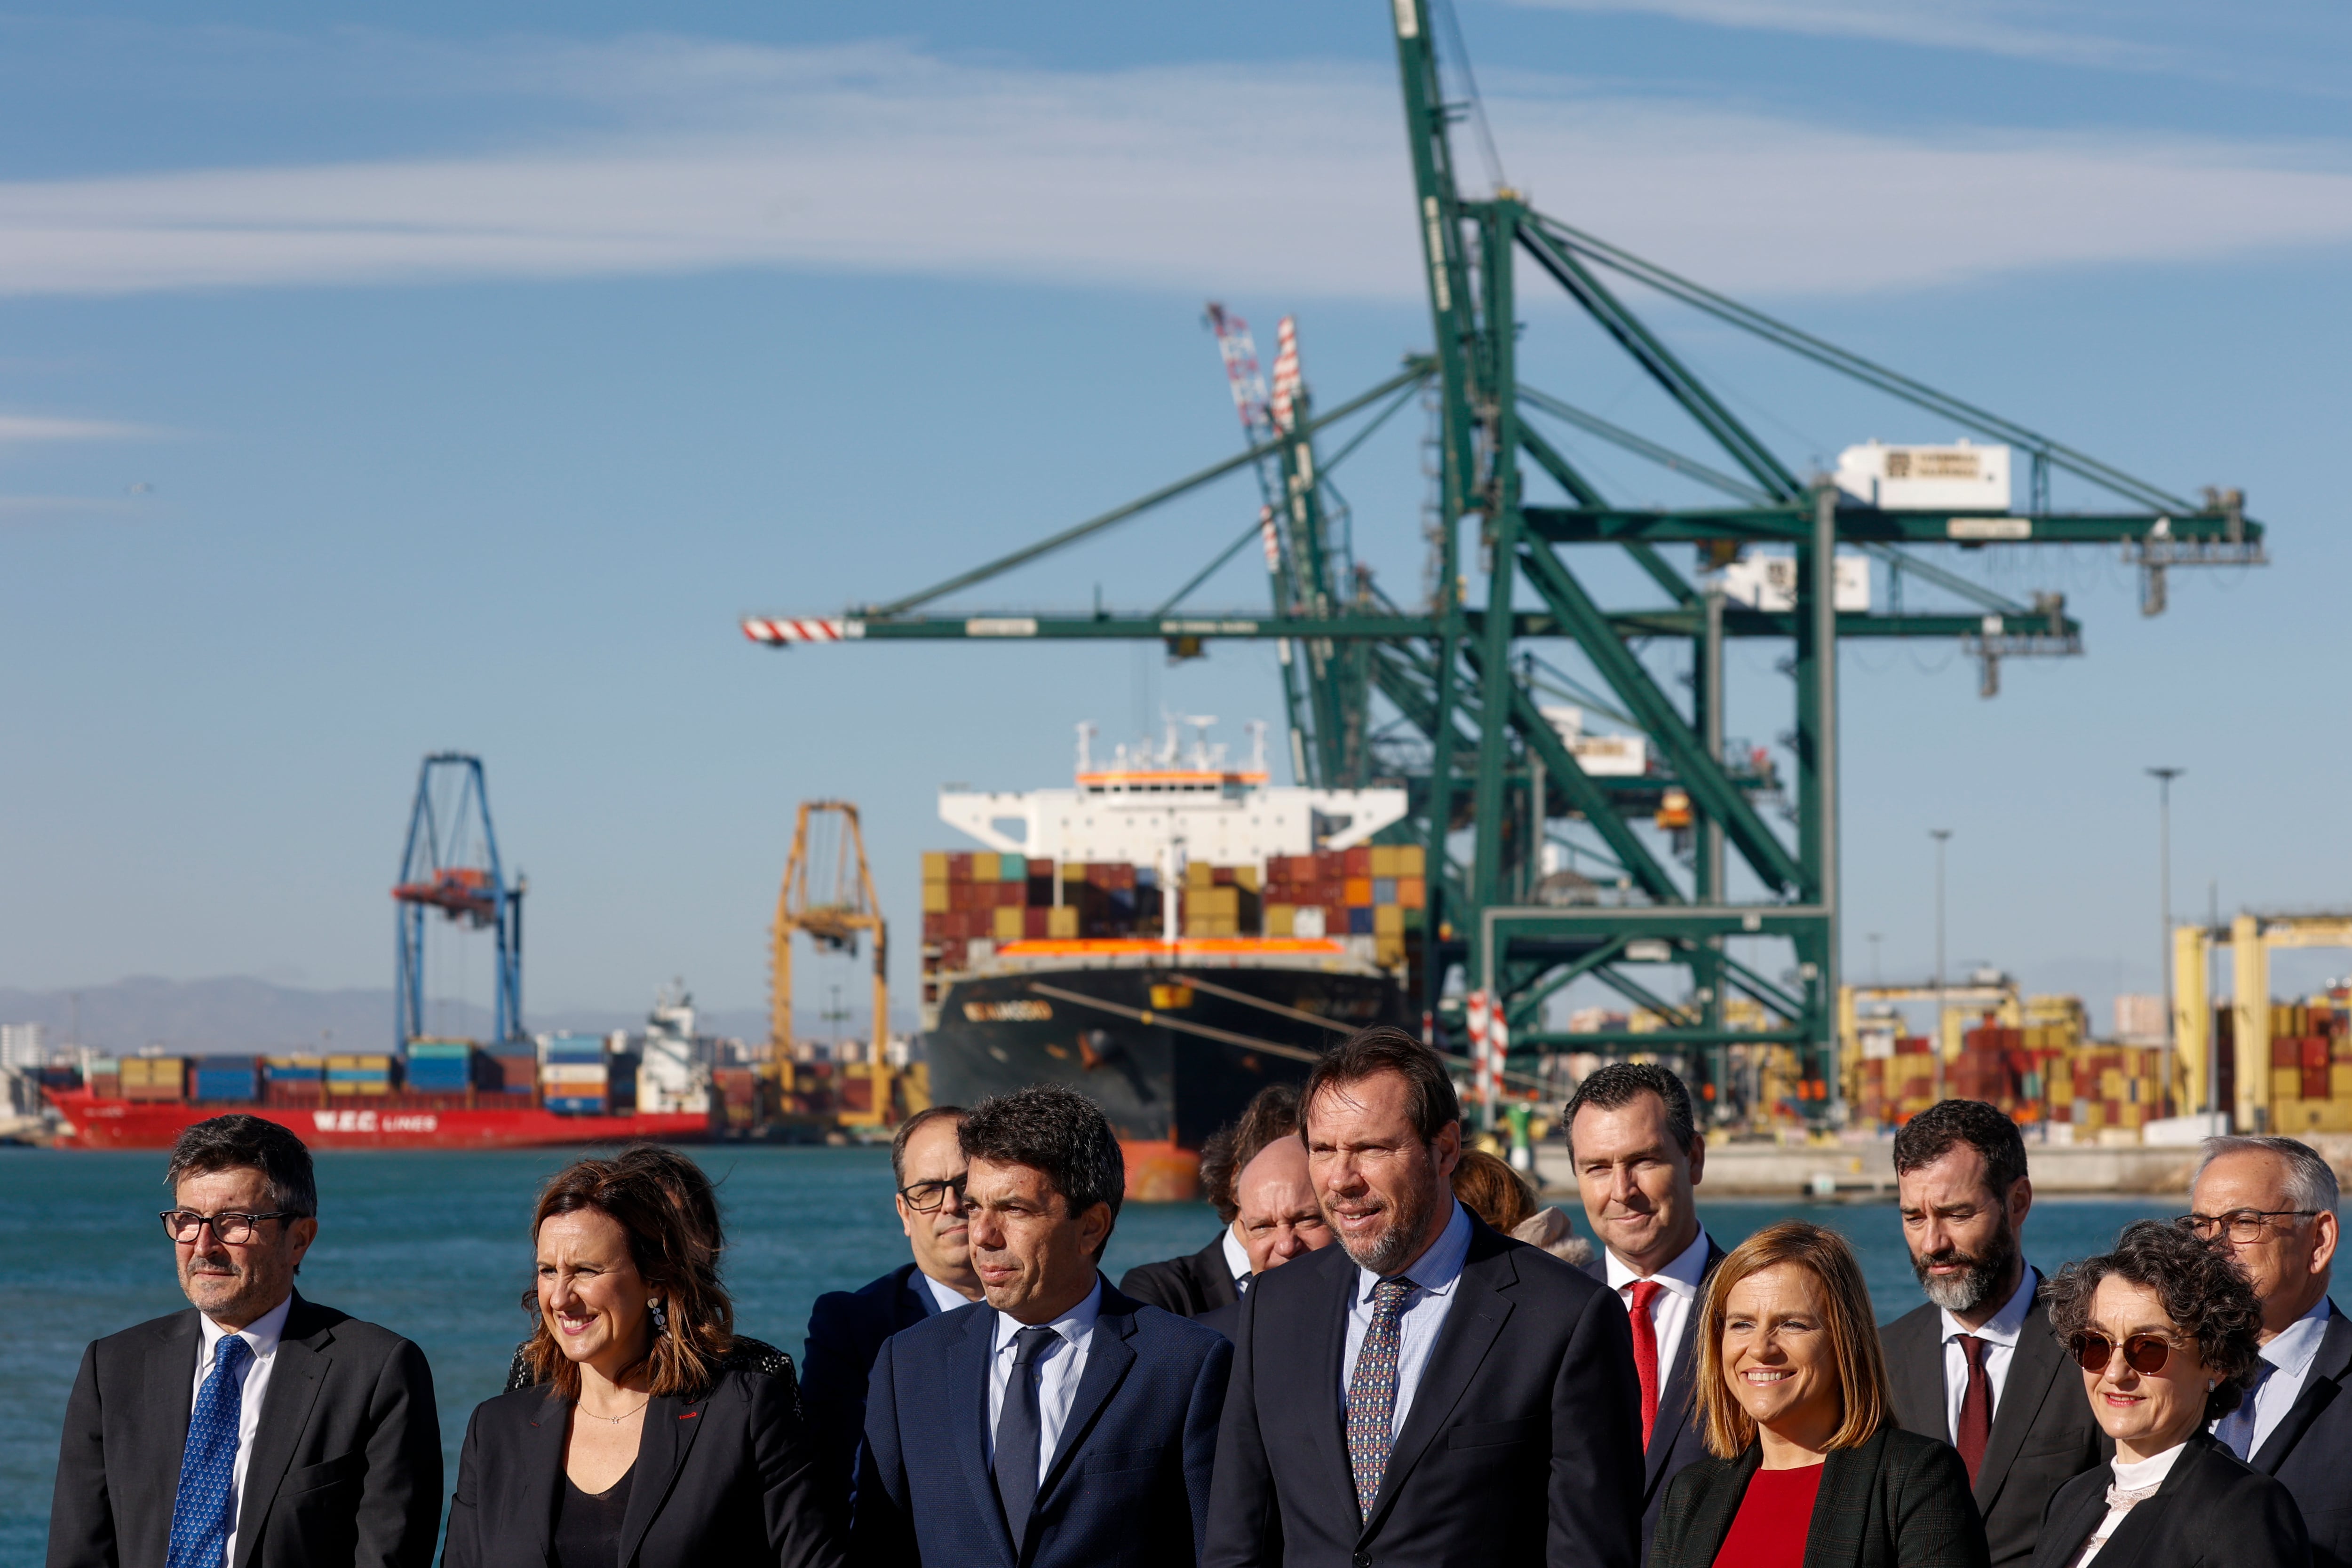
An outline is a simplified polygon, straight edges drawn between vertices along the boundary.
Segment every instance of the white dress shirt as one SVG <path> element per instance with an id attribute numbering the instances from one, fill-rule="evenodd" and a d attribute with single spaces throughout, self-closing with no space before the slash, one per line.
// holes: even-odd
<path id="1" fill-rule="evenodd" d="M 222 1561 L 232 1563 L 236 1558 L 240 1505 L 250 1457 L 272 1367 L 290 1308 L 291 1296 L 238 1333 L 253 1354 L 242 1374 L 240 1385 L 240 1416 L 229 1511 L 230 1527 Z M 218 1345 L 230 1333 L 200 1312 L 197 1317 L 202 1334 L 191 1393 L 191 1406 L 215 1366 Z"/>
<path id="2" fill-rule="evenodd" d="M 1223 1252 L 1225 1262 L 1234 1281 L 1237 1297 L 1246 1293 L 1253 1272 L 1247 1252 L 1237 1235 L 1238 1218 L 1225 1229 L 1223 1238 Z"/>
<path id="3" fill-rule="evenodd" d="M 2248 1458 L 2257 1452 L 2296 1403 L 2324 1337 L 2332 1307 L 2325 1294 L 2308 1312 L 2260 1348 L 2260 1356 L 2272 1369 L 2252 1393 L 2254 1427 Z"/>
<path id="4" fill-rule="evenodd" d="M 924 1273 L 919 1269 L 917 1272 L 940 1313 L 953 1312 L 973 1304 L 972 1300 Z"/>
<path id="5" fill-rule="evenodd" d="M 1960 1336 L 1971 1334 L 1987 1344 L 1982 1357 L 1992 1402 L 1992 1415 L 1997 1418 L 2006 1377 L 2040 1279 L 2030 1265 L 2022 1265 L 2021 1282 L 2010 1298 L 1988 1322 L 1971 1332 L 1948 1310 L 1940 1310 L 1944 1353 L 1944 1375 L 1948 1408 L 1948 1430 L 1954 1444 L 1958 1441 L 1958 1428 L 1969 1378 L 1967 1350 L 1958 1343 Z"/>
<path id="6" fill-rule="evenodd" d="M 1087 1354 L 1101 1308 L 1103 1283 L 1098 1275 L 1092 1291 L 1076 1306 L 1047 1324 L 1056 1336 L 1043 1346 L 1034 1363 L 1032 1375 L 1037 1376 L 1040 1425 L 1039 1478 L 1041 1481 L 1053 1460 L 1087 1363 Z M 1027 1325 L 1006 1314 L 997 1313 L 990 1372 L 987 1442 L 988 1459 L 992 1467 L 994 1437 L 1014 1362 L 1016 1333 Z"/>
<path id="7" fill-rule="evenodd" d="M 2187 1446 L 2181 1443 L 2144 1461 L 2129 1462 L 2112 1460 L 2113 1490 L 2126 1492 L 2144 1490 L 2160 1486 Z M 2111 1505 L 2078 1555 L 2074 1558 L 2070 1568 L 2087 1568 L 2136 1504 Z"/>
<path id="8" fill-rule="evenodd" d="M 1651 1303 L 1650 1314 L 1657 1340 L 1659 1390 L 1662 1397 L 1692 1316 L 1704 1278 L 1711 1241 L 1703 1228 L 1692 1244 L 1654 1275 L 1642 1275 L 1622 1261 L 1612 1250 L 1604 1250 L 1606 1280 L 1631 1316 L 1633 1285 L 1643 1280 L 1653 1280 L 1664 1288 Z"/>
<path id="9" fill-rule="evenodd" d="M 1466 1256 L 1472 1232 L 1467 1211 L 1449 1197 L 1452 1214 L 1439 1238 L 1417 1259 L 1398 1272 L 1414 1282 L 1401 1312 L 1397 1386 L 1391 1427 L 1392 1436 L 1402 1428 L 1418 1384 L 1452 1301 Z M 1359 1267 L 1359 1285 L 1350 1302 L 1339 1388 L 1340 1408 L 1345 1411 L 1349 1385 L 1371 1322 L 1374 1290 L 1384 1278 Z"/>

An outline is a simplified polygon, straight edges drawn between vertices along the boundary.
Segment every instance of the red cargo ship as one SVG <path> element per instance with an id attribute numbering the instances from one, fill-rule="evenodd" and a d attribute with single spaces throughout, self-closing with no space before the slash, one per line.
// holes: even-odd
<path id="1" fill-rule="evenodd" d="M 260 1116 L 288 1127 L 313 1149 L 472 1150 L 643 1140 L 691 1143 L 709 1137 L 712 1121 L 708 1112 L 569 1115 L 531 1105 L 510 1108 L 403 1103 L 424 1097 L 371 1096 L 373 1103 L 298 1107 L 281 1104 L 214 1105 L 100 1097 L 86 1090 L 47 1091 L 47 1096 L 62 1115 L 58 1146 L 89 1149 L 169 1149 L 187 1125 L 233 1110 Z"/>

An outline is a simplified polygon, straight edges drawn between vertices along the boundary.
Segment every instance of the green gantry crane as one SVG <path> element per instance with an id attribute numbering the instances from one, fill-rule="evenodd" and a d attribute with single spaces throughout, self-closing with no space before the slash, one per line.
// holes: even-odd
<path id="1" fill-rule="evenodd" d="M 744 632 L 762 643 L 916 639 L 1157 640 L 1181 659 L 1221 639 L 1272 640 L 1280 646 L 1298 781 L 1321 788 L 1403 781 L 1414 809 L 1382 838 L 1423 844 L 1430 870 L 1422 969 L 1424 1018 L 1458 1040 L 1461 991 L 1484 990 L 1508 1025 L 1511 1052 L 1638 1050 L 1679 1057 L 1709 1084 L 1726 1083 L 1727 1047 L 1794 1047 L 1803 1072 L 1799 1111 L 1815 1121 L 1834 1119 L 1839 930 L 1837 644 L 1845 638 L 1947 639 L 1981 664 L 1983 695 L 1995 695 L 2003 659 L 2080 653 L 2081 629 L 2055 593 L 2022 603 L 1914 553 L 1912 547 L 2052 544 L 2116 547 L 2140 571 L 2144 613 L 2161 612 L 2172 567 L 2263 564 L 2263 532 L 2234 489 L 2187 499 L 2018 423 L 1826 342 L 1536 210 L 1507 186 L 1477 200 L 1461 193 L 1448 129 L 1475 104 L 1446 96 L 1427 0 L 1390 0 L 1435 349 L 1367 392 L 1315 413 L 1299 387 L 1284 420 L 1265 422 L 1238 455 L 923 591 L 835 616 L 747 618 Z M 2022 455 L 2030 502 L 1968 515 L 1881 506 L 1791 469 L 1621 298 L 1612 284 L 1633 283 Z M 1240 538 L 1149 613 L 928 612 L 926 608 L 1244 468 L 1259 474 L 1265 505 Z M 1430 405 L 1435 475 L 1425 601 L 1401 607 L 1333 544 L 1331 473 L 1375 430 L 1415 400 Z M 1721 455 L 1718 467 L 1521 382 L 1516 289 L 1519 257 L 1563 290 Z M 1731 637 L 1792 643 L 1793 835 L 1774 829 L 1764 808 L 1784 787 L 1767 753 L 1726 757 L 1724 648 Z M 1639 778 L 1589 774 L 1538 701 L 1549 690 L 1619 717 L 1646 736 L 1655 759 Z M 1723 497 L 1717 506 L 1669 507 L 1616 503 L 1562 449 L 1595 440 L 1658 464 Z M 1538 1028 L 1545 1000 L 1587 976 L 1664 1022 L 1663 1028 L 1552 1033 Z M 1190 595 L 1250 541 L 1269 537 L 1270 612 L 1187 611 Z M 1732 602 L 1719 570 L 1755 545 L 1793 552 L 1794 587 L 1784 605 Z M 1604 609 L 1573 564 L 1594 550 L 1623 551 L 1664 596 L 1652 608 Z M 1581 827 L 1583 859 L 1618 883 L 1558 896 L 1539 873 L 1541 846 Z M 1842 549 L 1881 562 L 1891 590 L 1885 612 L 1839 611 L 1834 565 Z M 2049 499 L 2053 471 L 2106 494 L 2114 510 L 2056 509 Z M 1685 701 L 1651 667 L 1651 648 L 1685 643 L 1694 677 Z M 1475 518 L 1485 574 L 1483 603 L 1465 601 L 1463 526 Z M 1664 848 L 1635 824 L 1669 800 L 1691 821 Z M 1901 607 L 1906 580 L 1941 590 L 1966 607 L 1919 612 Z M 1370 413 L 1328 462 L 1316 437 Z M 1573 648 L 1590 674 L 1570 674 L 1537 650 Z M 1733 996 L 1758 1003 L 1766 1024 L 1727 1020 Z M 1734 854 L 1756 889 L 1735 898 L 1728 861 Z M 1686 576 L 1664 551 L 1690 546 L 1699 570 Z M 1560 494 L 1531 500 L 1529 465 Z M 1680 987 L 1658 982 L 1659 966 L 1687 973 Z"/>

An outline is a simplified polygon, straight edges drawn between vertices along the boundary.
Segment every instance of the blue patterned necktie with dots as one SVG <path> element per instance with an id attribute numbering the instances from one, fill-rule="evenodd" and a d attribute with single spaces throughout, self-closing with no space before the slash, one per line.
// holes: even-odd
<path id="1" fill-rule="evenodd" d="M 170 1531 L 166 1568 L 221 1568 L 233 1521 L 235 1466 L 239 1437 L 243 1373 L 251 1357 L 251 1346 L 240 1334 L 226 1334 L 217 1343 L 213 1369 L 199 1390 L 193 1407 Z"/>
<path id="2" fill-rule="evenodd" d="M 1416 1287 L 1410 1279 L 1381 1279 L 1374 1287 L 1371 1317 L 1352 1371 L 1347 1398 L 1347 1439 L 1360 1516 L 1369 1518 L 1381 1489 L 1393 1441 L 1391 1427 L 1397 1396 L 1401 1337 L 1400 1320 L 1406 1300 Z"/>

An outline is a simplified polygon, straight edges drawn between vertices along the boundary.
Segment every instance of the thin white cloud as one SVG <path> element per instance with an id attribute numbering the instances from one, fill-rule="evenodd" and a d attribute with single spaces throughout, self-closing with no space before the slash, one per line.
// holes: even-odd
<path id="1" fill-rule="evenodd" d="M 0 414 L 0 445 L 49 442 L 136 439 L 159 434 L 148 427 L 124 423 L 56 417 Z"/>
<path id="2" fill-rule="evenodd" d="M 891 46 L 809 51 L 653 41 L 606 50 L 559 50 L 539 64 L 541 90 L 605 105 L 625 129 L 476 155 L 0 183 L 0 293 L 27 295 L 627 276 L 754 267 L 1004 278 L 1187 291 L 1259 289 L 1295 298 L 1413 298 L 1419 279 L 1400 118 L 1384 72 L 1301 66 L 1059 72 L 956 64 Z M 2116 136 L 1993 133 L 1932 140 L 1869 134 L 1685 102 L 1520 84 L 1488 101 L 1513 175 L 1548 211 L 1726 287 L 1769 293 L 1905 287 L 2033 267 L 2198 260 L 2352 239 L 2352 158 L 2345 149 Z"/>
<path id="3" fill-rule="evenodd" d="M 1523 7 L 1592 13 L 1649 15 L 1735 29 L 1864 39 L 2076 65 L 2136 69 L 2176 69 L 2193 65 L 2176 48 L 2108 33 L 2050 26 L 2063 11 L 2046 4 L 2027 5 L 1993 0 L 1508 0 Z"/>

